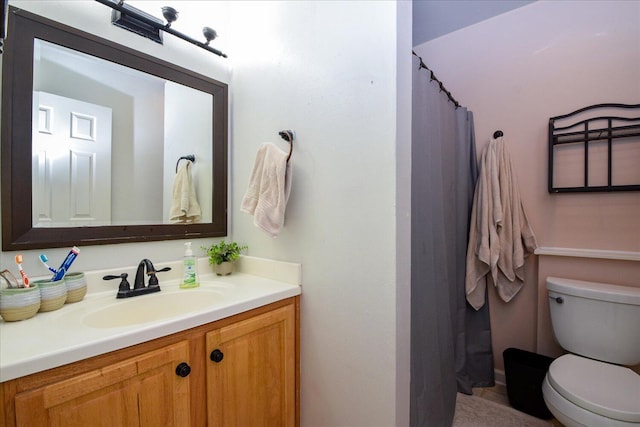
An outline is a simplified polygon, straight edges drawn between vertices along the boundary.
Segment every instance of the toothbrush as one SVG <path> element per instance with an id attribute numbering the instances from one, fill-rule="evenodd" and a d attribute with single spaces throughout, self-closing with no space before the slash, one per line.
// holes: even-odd
<path id="1" fill-rule="evenodd" d="M 75 245 L 70 251 L 65 259 L 52 278 L 51 281 L 57 281 L 62 279 L 65 275 L 71 265 L 79 253 L 81 251 Z"/>
<path id="2" fill-rule="evenodd" d="M 53 273 L 57 273 L 57 270 L 47 264 L 48 259 L 45 254 L 41 254 L 39 257 L 39 258 L 42 263 L 47 269 Z"/>
<path id="3" fill-rule="evenodd" d="M 20 275 L 22 276 L 23 286 L 23 287 L 28 288 L 29 286 L 29 280 L 27 276 L 22 267 L 23 257 L 21 254 L 19 254 L 15 256 L 15 261 L 19 268 Z"/>

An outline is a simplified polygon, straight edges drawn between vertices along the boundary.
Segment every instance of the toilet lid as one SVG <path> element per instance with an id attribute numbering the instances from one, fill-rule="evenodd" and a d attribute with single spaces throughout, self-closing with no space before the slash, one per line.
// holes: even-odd
<path id="1" fill-rule="evenodd" d="M 612 419 L 631 422 L 640 422 L 640 376 L 630 369 L 620 366 L 589 359 L 571 354 L 567 354 L 556 359 L 549 367 L 548 378 L 551 385 L 564 397 L 578 406 L 590 411 Z"/>

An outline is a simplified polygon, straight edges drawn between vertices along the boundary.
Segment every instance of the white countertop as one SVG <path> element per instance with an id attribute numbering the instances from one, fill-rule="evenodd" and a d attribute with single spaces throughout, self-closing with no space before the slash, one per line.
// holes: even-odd
<path id="1" fill-rule="evenodd" d="M 200 274 L 200 287 L 193 289 L 179 289 L 180 262 L 168 275 L 158 274 L 162 292 L 116 300 L 115 296 L 119 281 L 97 282 L 105 274 L 120 274 L 114 270 L 87 273 L 89 291 L 82 301 L 64 306 L 58 310 L 39 314 L 29 319 L 17 322 L 6 322 L 0 319 L 0 382 L 42 371 L 158 338 L 218 320 L 287 298 L 301 294 L 301 265 L 250 257 L 242 257 L 238 271 L 229 276 L 222 277 L 211 274 Z M 147 306 L 159 297 L 166 299 L 181 293 L 196 290 L 213 292 L 217 296 L 210 306 L 198 308 L 185 314 L 173 315 L 167 318 L 129 325 L 110 327 L 87 326 L 84 321 L 85 317 L 106 307 L 125 302 L 135 309 L 136 301 L 144 300 Z M 199 265 L 200 272 L 209 271 L 201 259 Z M 129 274 L 128 282 L 132 285 L 135 274 Z M 156 264 L 156 270 L 163 267 L 172 264 Z"/>

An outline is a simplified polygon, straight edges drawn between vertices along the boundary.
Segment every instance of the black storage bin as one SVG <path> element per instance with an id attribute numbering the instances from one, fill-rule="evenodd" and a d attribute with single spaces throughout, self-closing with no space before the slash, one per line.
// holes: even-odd
<path id="1" fill-rule="evenodd" d="M 516 409 L 539 418 L 546 419 L 552 418 L 552 414 L 549 411 L 544 401 L 542 391 L 542 384 L 550 364 L 554 359 L 546 356 L 515 348 L 509 348 L 503 351 L 503 357 L 505 369 L 505 376 L 508 398 L 512 407 Z"/>

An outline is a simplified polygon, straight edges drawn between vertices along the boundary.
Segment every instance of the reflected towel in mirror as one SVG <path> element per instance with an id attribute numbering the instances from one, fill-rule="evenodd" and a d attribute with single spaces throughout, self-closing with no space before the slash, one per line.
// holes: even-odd
<path id="1" fill-rule="evenodd" d="M 191 171 L 192 165 L 192 161 L 185 161 L 179 169 L 175 177 L 173 186 L 172 203 L 170 214 L 170 223 L 195 223 L 200 221 L 201 215 L 201 209 L 197 199 Z"/>
<path id="2" fill-rule="evenodd" d="M 262 143 L 258 150 L 247 190 L 241 204 L 241 211 L 254 215 L 254 224 L 273 237 L 277 237 L 283 227 L 285 211 L 291 188 L 291 166 L 287 163 L 288 154 L 271 143 Z"/>

